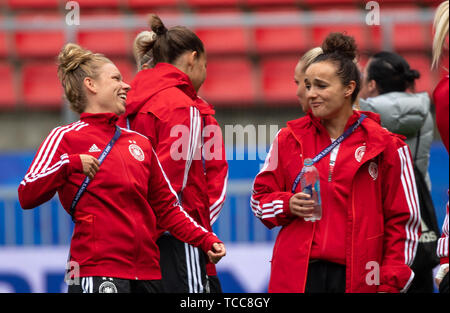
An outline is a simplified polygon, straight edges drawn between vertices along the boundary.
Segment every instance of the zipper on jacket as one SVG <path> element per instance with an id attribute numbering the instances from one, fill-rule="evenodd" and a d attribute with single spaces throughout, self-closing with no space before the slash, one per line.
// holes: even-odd
<path id="1" fill-rule="evenodd" d="M 312 244 L 314 236 L 315 230 L 315 223 L 313 223 L 313 228 L 311 238 L 309 242 L 308 255 L 307 253 L 306 264 L 305 273 L 304 277 L 305 277 L 303 284 L 303 293 L 305 292 L 306 284 L 308 277 L 307 278 L 308 274 L 309 263 L 310 257 Z"/>

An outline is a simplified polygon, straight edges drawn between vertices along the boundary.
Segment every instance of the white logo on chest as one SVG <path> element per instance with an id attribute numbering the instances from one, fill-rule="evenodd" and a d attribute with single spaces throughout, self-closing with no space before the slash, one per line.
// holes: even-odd
<path id="1" fill-rule="evenodd" d="M 355 151 L 355 159 L 358 161 L 356 162 L 361 162 L 362 159 L 364 155 L 366 150 L 366 146 L 365 145 L 363 146 L 358 147 Z"/>
<path id="2" fill-rule="evenodd" d="M 135 141 L 130 141 L 132 140 L 128 141 L 132 144 L 129 145 L 129 151 L 134 158 L 139 161 L 144 161 L 145 157 L 144 153 L 141 148 L 137 145 Z"/>
<path id="3" fill-rule="evenodd" d="M 368 171 L 370 175 L 373 179 L 374 180 L 376 180 L 378 176 L 378 167 L 377 163 L 373 162 L 370 162 L 368 169 Z"/>

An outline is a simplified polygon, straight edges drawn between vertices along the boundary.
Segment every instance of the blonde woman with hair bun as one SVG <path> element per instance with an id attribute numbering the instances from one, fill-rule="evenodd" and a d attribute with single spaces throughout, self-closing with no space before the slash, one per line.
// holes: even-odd
<path id="1" fill-rule="evenodd" d="M 436 122 L 442 141 L 449 153 L 449 81 L 448 68 L 447 73 L 441 80 L 436 87 L 433 93 L 433 97 L 436 113 Z M 449 13 L 449 1 L 445 1 L 438 6 L 436 11 L 433 26 L 434 31 L 433 46 L 433 68 L 437 67 L 443 52 L 446 51 L 448 57 Z M 449 202 L 447 202 L 446 209 L 446 214 L 442 228 L 442 235 L 438 242 L 437 255 L 440 259 L 441 266 L 436 275 L 435 280 L 441 293 L 449 293 L 449 256 L 448 252 L 449 248 Z"/>
<path id="2" fill-rule="evenodd" d="M 69 269 L 75 266 L 80 270 L 76 277 L 69 273 L 66 278 L 69 293 L 161 292 L 161 274 L 159 264 L 159 251 L 154 239 L 157 223 L 168 228 L 174 236 L 201 248 L 215 264 L 225 255 L 225 248 L 216 236 L 199 225 L 184 211 L 171 187 L 147 138 L 139 134 L 117 126 L 118 116 L 125 112 L 126 99 L 130 86 L 123 81 L 119 69 L 107 58 L 74 44 L 69 43 L 63 47 L 58 57 L 58 72 L 65 94 L 73 110 L 81 115 L 79 121 L 53 129 L 38 149 L 36 155 L 18 189 L 19 200 L 23 209 L 32 209 L 51 199 L 57 191 L 63 208 L 70 214 L 75 224 L 68 262 Z"/>

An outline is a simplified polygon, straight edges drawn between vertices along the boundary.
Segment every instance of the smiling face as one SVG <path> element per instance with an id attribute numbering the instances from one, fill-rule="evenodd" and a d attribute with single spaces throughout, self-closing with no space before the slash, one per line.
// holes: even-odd
<path id="1" fill-rule="evenodd" d="M 337 71 L 336 67 L 333 63 L 326 61 L 314 63 L 307 68 L 305 75 L 305 82 L 307 103 L 313 114 L 317 117 L 323 120 L 330 120 L 348 113 L 352 111 L 351 96 L 355 87 L 355 83 L 351 82 L 348 86 L 344 86 L 340 78 L 335 71 Z"/>
<path id="2" fill-rule="evenodd" d="M 129 85 L 122 81 L 122 77 L 120 72 L 114 64 L 110 63 L 105 63 L 99 67 L 98 76 L 94 79 L 92 79 L 92 87 L 90 89 L 93 95 L 92 99 L 95 104 L 97 111 L 105 113 L 108 112 L 119 115 L 125 112 L 126 100 L 127 94 L 130 89 Z"/>

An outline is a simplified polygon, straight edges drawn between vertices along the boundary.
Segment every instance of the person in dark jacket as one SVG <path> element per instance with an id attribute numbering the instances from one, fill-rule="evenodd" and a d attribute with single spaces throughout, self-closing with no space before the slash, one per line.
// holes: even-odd
<path id="1" fill-rule="evenodd" d="M 393 52 L 383 52 L 375 53 L 369 60 L 364 70 L 361 97 L 359 103 L 361 110 L 371 111 L 380 114 L 381 124 L 391 132 L 403 135 L 411 151 L 414 163 L 420 173 L 416 173 L 416 182 L 419 193 L 431 194 L 431 183 L 428 171 L 430 150 L 434 135 L 434 124 L 430 108 L 430 98 L 427 92 L 414 93 L 415 82 L 420 76 L 419 72 L 411 68 L 407 61 L 401 56 Z M 430 259 L 424 255 L 432 253 L 425 251 L 424 246 L 435 246 L 439 235 L 439 231 L 431 197 L 427 196 L 421 198 L 422 233 L 416 259 L 412 267 L 416 275 L 408 292 L 434 292 L 432 268 L 437 265 L 437 258 Z M 423 177 L 425 182 L 424 186 L 418 178 L 419 174 Z M 429 201 L 425 201 L 426 197 Z"/>

